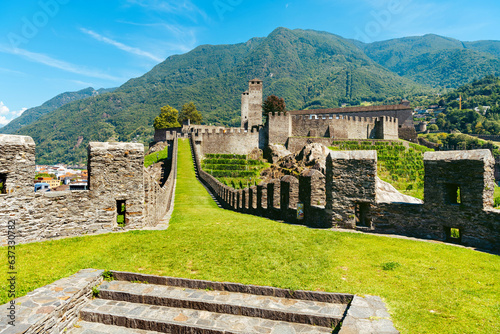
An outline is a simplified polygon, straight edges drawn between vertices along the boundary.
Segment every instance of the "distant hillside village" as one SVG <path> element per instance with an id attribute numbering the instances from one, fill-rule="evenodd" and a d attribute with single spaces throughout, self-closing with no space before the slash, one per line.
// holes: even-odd
<path id="1" fill-rule="evenodd" d="M 52 165 L 54 166 L 42 165 L 37 165 L 35 170 L 36 174 L 34 182 L 34 188 L 35 192 L 55 191 L 78 190 L 88 190 L 88 171 L 86 170 L 86 166 L 73 166 L 59 165 Z"/>

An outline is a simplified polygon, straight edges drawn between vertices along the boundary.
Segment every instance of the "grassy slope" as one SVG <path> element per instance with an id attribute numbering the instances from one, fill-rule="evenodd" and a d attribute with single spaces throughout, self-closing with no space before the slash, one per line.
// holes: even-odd
<path id="1" fill-rule="evenodd" d="M 397 328 L 403 333 L 498 333 L 500 329 L 500 257 L 447 245 L 389 238 L 368 235 L 317 230 L 277 223 L 269 220 L 219 209 L 196 179 L 191 160 L 188 141 L 181 140 L 179 146 L 179 166 L 174 213 L 168 231 L 143 231 L 76 238 L 19 246 L 17 250 L 19 294 L 24 295 L 29 291 L 88 267 L 131 271 L 172 276 L 267 285 L 290 288 L 379 295 L 385 299 Z M 382 264 L 397 261 L 401 266 L 392 271 L 383 271 Z M 0 280 L 6 282 L 6 261 L 2 261 Z M 0 291 L 2 303 L 7 301 L 5 288 Z"/>
<path id="2" fill-rule="evenodd" d="M 346 141 L 342 142 L 334 142 L 334 146 L 329 148 L 333 150 L 377 150 L 378 162 L 378 175 L 382 180 L 391 184 L 399 191 L 404 194 L 420 199 L 424 199 L 424 167 L 423 156 L 424 152 L 432 150 L 420 145 L 410 144 L 410 149 L 403 149 L 402 143 L 394 143 L 391 145 L 386 145 L 382 142 L 374 145 L 365 145 L 369 143 L 364 141 L 363 145 L 358 144 L 357 141 Z"/>
<path id="3" fill-rule="evenodd" d="M 167 146 L 164 150 L 146 155 L 144 158 L 144 165 L 146 168 L 156 163 L 166 159 L 168 158 L 168 148 Z"/>

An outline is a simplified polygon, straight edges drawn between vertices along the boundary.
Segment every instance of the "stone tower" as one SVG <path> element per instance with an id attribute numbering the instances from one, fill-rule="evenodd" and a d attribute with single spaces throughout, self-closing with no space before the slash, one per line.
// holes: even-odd
<path id="1" fill-rule="evenodd" d="M 249 93 L 250 92 L 246 91 L 242 93 L 241 104 L 241 128 L 243 128 L 248 129 L 248 125 L 249 107 Z"/>
<path id="2" fill-rule="evenodd" d="M 241 122 L 241 127 L 250 130 L 255 126 L 262 125 L 262 113 L 263 91 L 263 82 L 259 79 L 254 79 L 249 82 L 249 90 L 242 94 Z"/>

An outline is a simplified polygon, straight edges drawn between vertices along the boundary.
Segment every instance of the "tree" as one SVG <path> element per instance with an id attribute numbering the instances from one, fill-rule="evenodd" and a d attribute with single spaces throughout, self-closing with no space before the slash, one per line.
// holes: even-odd
<path id="1" fill-rule="evenodd" d="M 193 102 L 189 102 L 189 103 L 183 105 L 182 109 L 179 116 L 179 121 L 181 124 L 189 119 L 192 124 L 201 124 L 202 120 L 203 119 L 201 114 L 197 109 L 194 103 Z"/>
<path id="2" fill-rule="evenodd" d="M 285 102 L 283 98 L 280 98 L 274 95 L 272 95 L 267 97 L 262 106 L 263 111 L 263 115 L 266 119 L 269 113 L 273 113 L 272 114 L 279 112 L 286 112 L 286 107 Z"/>
<path id="3" fill-rule="evenodd" d="M 154 128 L 157 129 L 163 129 L 179 127 L 181 126 L 178 121 L 178 116 L 179 112 L 175 109 L 168 105 L 161 108 L 161 111 L 159 116 L 155 118 L 154 124 Z"/>
<path id="4" fill-rule="evenodd" d="M 439 130 L 438 126 L 435 124 L 431 124 L 428 128 L 429 131 L 435 131 Z"/>

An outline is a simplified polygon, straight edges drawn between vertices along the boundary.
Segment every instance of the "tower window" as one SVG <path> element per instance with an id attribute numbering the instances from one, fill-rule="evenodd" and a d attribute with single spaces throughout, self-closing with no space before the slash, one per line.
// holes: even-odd
<path id="1" fill-rule="evenodd" d="M 446 199 L 448 204 L 462 204 L 462 193 L 461 188 L 459 185 L 455 184 L 447 184 L 446 187 L 446 194 L 447 198 Z"/>
<path id="2" fill-rule="evenodd" d="M 370 227 L 370 224 L 368 216 L 370 206 L 369 203 L 356 203 L 355 209 L 355 213 L 356 225 L 359 226 Z"/>
<path id="3" fill-rule="evenodd" d="M 5 174 L 0 174 L 0 194 L 6 194 L 7 192 L 6 185 L 7 175 Z"/>
<path id="4" fill-rule="evenodd" d="M 117 224 L 120 226 L 124 227 L 126 224 L 126 201 L 124 200 L 118 200 L 116 201 L 117 205 Z"/>
<path id="5" fill-rule="evenodd" d="M 454 243 L 462 243 L 462 230 L 458 228 L 456 228 L 444 227 L 446 236 L 446 241 Z"/>

